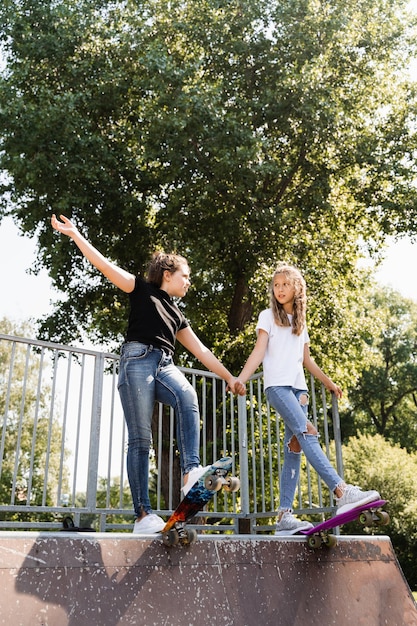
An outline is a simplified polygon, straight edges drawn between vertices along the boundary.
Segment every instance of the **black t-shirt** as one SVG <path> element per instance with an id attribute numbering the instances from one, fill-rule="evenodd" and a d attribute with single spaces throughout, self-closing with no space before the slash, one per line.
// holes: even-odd
<path id="1" fill-rule="evenodd" d="M 178 331 L 188 326 L 188 322 L 178 307 L 167 292 L 147 282 L 140 277 L 136 277 L 134 290 L 129 294 L 130 304 L 129 320 L 126 341 L 136 341 L 165 350 L 172 354 L 174 350 L 176 335 Z"/>

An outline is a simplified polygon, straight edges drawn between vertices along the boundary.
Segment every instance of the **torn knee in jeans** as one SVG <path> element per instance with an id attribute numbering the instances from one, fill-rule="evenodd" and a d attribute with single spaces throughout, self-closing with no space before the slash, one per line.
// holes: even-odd
<path id="1" fill-rule="evenodd" d="M 290 452 L 297 453 L 301 453 L 301 446 L 296 436 L 297 435 L 293 435 L 288 443 L 288 448 Z"/>
<path id="2" fill-rule="evenodd" d="M 295 433 L 291 438 L 288 443 L 288 448 L 290 452 L 297 453 L 301 453 L 301 446 L 298 439 Z M 306 425 L 306 429 L 303 433 L 303 435 L 313 435 L 317 436 L 318 432 L 312 423 L 307 419 Z"/>

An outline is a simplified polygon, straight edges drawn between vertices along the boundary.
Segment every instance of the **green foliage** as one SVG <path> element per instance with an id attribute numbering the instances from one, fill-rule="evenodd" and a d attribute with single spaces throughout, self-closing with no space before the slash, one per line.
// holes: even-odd
<path id="1" fill-rule="evenodd" d="M 390 525 L 374 532 L 381 532 L 390 536 L 397 556 L 411 589 L 417 589 L 417 562 L 416 545 L 417 533 L 415 521 L 417 514 L 417 455 L 408 453 L 405 449 L 392 445 L 381 436 L 360 435 L 350 439 L 348 445 L 343 447 L 343 455 L 346 481 L 354 484 L 358 484 L 365 489 L 377 489 L 388 502 L 386 509 L 389 513 L 391 518 Z M 350 533 L 353 529 L 346 527 L 345 532 Z"/>
<path id="2" fill-rule="evenodd" d="M 414 177 L 414 94 L 402 71 L 413 52 L 411 24 L 403 12 L 403 0 L 373 2 L 372 11 L 363 1 L 323 3 L 312 0 L 282 2 L 261 0 L 241 1 L 163 2 L 154 0 L 113 2 L 82 0 L 72 3 L 57 0 L 38 3 L 5 1 L 0 8 L 0 34 L 8 63 L 0 83 L 1 167 L 9 176 L 1 211 L 12 213 L 24 232 L 39 237 L 39 266 L 47 267 L 56 287 L 69 297 L 40 325 L 40 336 L 68 343 L 86 332 L 97 341 L 120 341 L 126 325 L 126 299 L 86 265 L 69 241 L 52 233 L 48 222 L 52 212 L 69 214 L 98 249 L 130 271 L 141 270 L 152 250 L 159 246 L 180 251 L 190 259 L 195 287 L 184 304 L 187 315 L 202 332 L 202 339 L 224 353 L 226 363 L 239 368 L 249 350 L 244 329 L 264 305 L 269 272 L 280 258 L 295 263 L 305 272 L 311 295 L 311 334 L 320 361 L 325 352 L 331 364 L 349 345 L 350 333 L 343 327 L 353 290 L 364 280 L 356 271 L 359 236 L 378 247 L 384 233 L 414 231 L 417 211 Z M 328 337 L 319 340 L 323 326 Z M 245 346 L 239 359 L 237 346 Z"/>
<path id="3" fill-rule="evenodd" d="M 375 289 L 366 292 L 367 302 L 361 313 L 361 324 L 356 326 L 362 347 L 361 370 L 356 379 L 348 390 L 348 406 L 341 411 L 344 437 L 349 436 L 359 430 L 370 433 L 379 433 L 392 442 L 415 451 L 417 447 L 415 416 L 417 400 L 417 304 L 390 289 Z"/>

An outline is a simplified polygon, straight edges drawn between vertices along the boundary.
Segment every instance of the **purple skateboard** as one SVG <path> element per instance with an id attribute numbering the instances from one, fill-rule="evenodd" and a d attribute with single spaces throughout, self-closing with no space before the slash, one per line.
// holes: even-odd
<path id="1" fill-rule="evenodd" d="M 331 547 L 335 546 L 337 542 L 335 534 L 329 533 L 332 528 L 357 520 L 364 526 L 381 525 L 385 525 L 389 524 L 390 518 L 387 512 L 381 509 L 386 504 L 386 500 L 377 500 L 372 502 L 359 506 L 348 511 L 330 518 L 308 530 L 300 530 L 300 534 L 306 535 L 308 546 L 314 550 L 324 545 Z"/>

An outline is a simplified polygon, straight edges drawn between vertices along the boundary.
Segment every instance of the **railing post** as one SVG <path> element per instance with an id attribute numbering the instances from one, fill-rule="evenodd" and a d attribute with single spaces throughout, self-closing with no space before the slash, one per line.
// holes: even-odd
<path id="1" fill-rule="evenodd" d="M 238 526 L 239 534 L 251 534 L 251 521 L 249 517 L 250 512 L 249 491 L 248 449 L 247 428 L 247 418 L 246 395 L 242 396 L 238 396 L 238 424 L 239 448 L 240 483 L 241 516 L 238 520 Z"/>
<path id="2" fill-rule="evenodd" d="M 89 457 L 87 478 L 86 501 L 87 507 L 95 509 L 96 505 L 99 455 L 100 434 L 103 388 L 104 366 L 104 355 L 100 353 L 95 356 L 92 401 L 89 452 Z"/>
<path id="3" fill-rule="evenodd" d="M 337 471 L 340 477 L 344 478 L 343 458 L 342 453 L 342 440 L 341 433 L 340 418 L 338 408 L 338 402 L 336 397 L 334 393 L 331 394 L 332 402 L 332 416 L 334 436 L 335 445 L 336 463 Z"/>

